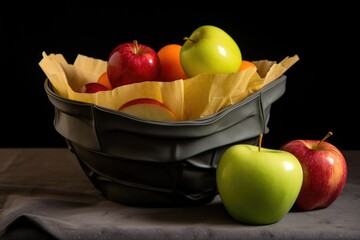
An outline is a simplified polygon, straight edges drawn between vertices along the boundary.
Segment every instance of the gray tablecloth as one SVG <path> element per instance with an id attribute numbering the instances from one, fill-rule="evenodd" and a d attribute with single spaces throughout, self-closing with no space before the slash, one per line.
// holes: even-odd
<path id="1" fill-rule="evenodd" d="M 107 200 L 94 188 L 82 171 L 75 157 L 68 149 L 46 148 L 0 149 L 0 234 L 1 239 L 62 239 L 66 240 L 77 239 L 168 239 L 317 239 L 360 239 L 360 151 L 343 151 L 347 160 L 349 172 L 347 182 L 343 191 L 336 201 L 326 209 L 303 212 L 292 210 L 281 220 L 274 224 L 259 226 L 248 226 L 235 221 L 230 217 L 224 208 L 218 195 L 211 203 L 202 206 L 174 208 L 152 208 L 130 207 Z"/>

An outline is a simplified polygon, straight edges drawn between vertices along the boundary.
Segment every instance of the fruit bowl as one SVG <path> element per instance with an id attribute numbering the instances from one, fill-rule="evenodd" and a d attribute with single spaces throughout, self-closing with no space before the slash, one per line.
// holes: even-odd
<path id="1" fill-rule="evenodd" d="M 286 81 L 286 75 L 282 75 L 242 101 L 207 117 L 189 121 L 160 122 L 141 119 L 110 109 L 93 104 L 67 99 L 57 94 L 49 80 L 45 78 L 44 87 L 49 100 L 55 108 L 54 119 L 54 126 L 57 132 L 64 137 L 69 148 L 75 155 L 82 169 L 94 186 L 109 200 L 131 206 L 163 207 L 168 206 L 190 206 L 206 204 L 212 201 L 218 193 L 216 185 L 216 167 L 221 154 L 231 145 L 242 143 L 257 144 L 259 133 L 267 134 L 269 130 L 267 126 L 269 120 L 271 104 L 281 97 L 285 91 Z"/>

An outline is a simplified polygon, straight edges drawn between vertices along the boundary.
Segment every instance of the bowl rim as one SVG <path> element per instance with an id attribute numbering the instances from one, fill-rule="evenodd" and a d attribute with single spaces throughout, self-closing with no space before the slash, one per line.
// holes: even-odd
<path id="1" fill-rule="evenodd" d="M 57 94 L 50 80 L 47 77 L 44 82 L 44 88 L 47 94 L 48 94 L 60 101 L 69 103 L 75 105 L 86 106 L 97 109 L 104 112 L 111 114 L 118 115 L 129 119 L 130 120 L 144 123 L 149 124 L 169 126 L 180 126 L 193 125 L 191 126 L 201 125 L 201 126 L 214 123 L 225 116 L 230 112 L 245 105 L 250 102 L 259 97 L 259 95 L 266 92 L 287 79 L 287 76 L 285 74 L 281 75 L 281 76 L 264 86 L 241 101 L 235 104 L 226 107 L 217 112 L 207 116 L 193 120 L 189 120 L 169 121 L 170 122 L 152 120 L 144 119 L 125 113 L 108 108 L 92 103 L 83 102 L 76 100 L 71 99 L 61 96 Z"/>

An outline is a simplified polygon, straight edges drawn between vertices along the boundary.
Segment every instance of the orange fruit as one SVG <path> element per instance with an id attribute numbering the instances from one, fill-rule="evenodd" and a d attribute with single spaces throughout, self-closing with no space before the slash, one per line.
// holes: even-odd
<path id="1" fill-rule="evenodd" d="M 256 67 L 256 66 L 255 64 L 251 62 L 246 60 L 242 60 L 241 67 L 240 65 L 239 71 L 241 71 L 249 67 Z"/>
<path id="2" fill-rule="evenodd" d="M 161 69 L 160 80 L 165 82 L 172 81 L 180 79 L 184 79 L 188 78 L 185 73 L 182 67 L 180 60 L 180 51 L 182 47 L 182 45 L 176 44 L 168 44 L 164 46 L 157 52 L 160 60 Z"/>
<path id="3" fill-rule="evenodd" d="M 99 83 L 103 85 L 109 89 L 110 89 L 110 90 L 114 88 L 112 87 L 110 82 L 108 78 L 107 72 L 106 71 L 100 75 L 97 81 Z"/>

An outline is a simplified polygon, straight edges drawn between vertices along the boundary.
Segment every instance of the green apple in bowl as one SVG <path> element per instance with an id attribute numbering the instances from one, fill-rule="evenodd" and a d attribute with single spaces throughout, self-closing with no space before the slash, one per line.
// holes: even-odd
<path id="1" fill-rule="evenodd" d="M 296 157 L 292 154 L 286 151 L 274 149 L 260 148 L 261 144 L 258 146 L 246 144 L 238 144 L 230 147 L 224 152 L 219 161 L 216 172 L 216 179 L 219 195 L 228 213 L 236 220 L 245 224 L 258 225 L 272 224 L 282 219 L 290 210 L 293 206 L 296 200 L 301 188 L 303 180 L 303 174 L 301 165 Z"/>
<path id="2" fill-rule="evenodd" d="M 239 47 L 235 40 L 226 32 L 221 28 L 211 25 L 203 25 L 194 30 L 190 36 L 184 38 L 185 42 L 182 46 L 180 53 L 180 61 L 184 71 L 188 77 L 193 77 L 201 73 L 208 73 L 212 74 L 217 73 L 230 73 L 239 71 L 242 61 L 242 55 Z"/>

